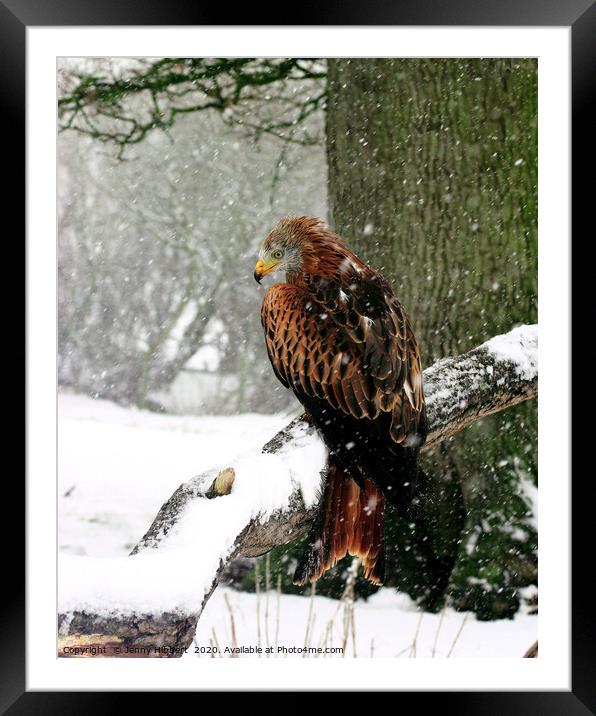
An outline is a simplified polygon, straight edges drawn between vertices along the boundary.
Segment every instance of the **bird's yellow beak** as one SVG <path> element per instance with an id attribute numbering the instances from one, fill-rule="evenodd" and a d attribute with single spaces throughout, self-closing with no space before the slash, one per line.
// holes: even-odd
<path id="1" fill-rule="evenodd" d="M 259 259 L 255 267 L 254 276 L 255 280 L 260 284 L 261 280 L 272 271 L 273 271 L 278 264 L 278 262 L 272 261 L 265 263 L 263 260 Z"/>

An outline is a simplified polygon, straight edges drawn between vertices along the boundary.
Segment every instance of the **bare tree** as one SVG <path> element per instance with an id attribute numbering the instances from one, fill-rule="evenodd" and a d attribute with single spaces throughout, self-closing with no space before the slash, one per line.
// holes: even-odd
<path id="1" fill-rule="evenodd" d="M 217 347 L 222 370 L 237 375 L 234 396 L 221 396 L 220 410 L 250 407 L 250 395 L 257 395 L 267 377 L 264 362 L 253 360 L 262 347 L 258 315 L 260 296 L 251 276 L 256 246 L 280 214 L 306 209 L 324 215 L 325 178 L 322 148 L 284 145 L 266 136 L 257 144 L 235 128 L 227 128 L 215 115 L 207 113 L 177 122 L 175 143 L 165 133 L 151 133 L 141 152 L 130 146 L 125 162 L 100 152 L 96 143 L 85 136 L 60 135 L 61 168 L 59 230 L 59 281 L 60 381 L 80 390 L 122 402 L 151 407 L 155 393 L 166 389 L 203 344 L 209 328 L 218 323 L 222 340 Z M 257 409 L 267 410 L 288 402 L 282 391 L 263 391 Z M 314 132 L 317 123 L 314 118 L 309 121 Z"/>
<path id="2" fill-rule="evenodd" d="M 205 110 L 217 110 L 228 124 L 238 125 L 253 135 L 269 134 L 287 141 L 309 144 L 318 141 L 318 137 L 304 121 L 323 106 L 325 95 L 324 83 L 319 82 L 325 77 L 324 62 L 314 59 L 284 58 L 165 58 L 157 60 L 144 59 L 115 61 L 106 59 L 89 67 L 83 60 L 61 71 L 61 96 L 58 103 L 61 128 L 73 130 L 118 147 L 118 155 L 122 156 L 126 148 L 141 141 L 154 130 L 169 131 L 180 116 Z"/>

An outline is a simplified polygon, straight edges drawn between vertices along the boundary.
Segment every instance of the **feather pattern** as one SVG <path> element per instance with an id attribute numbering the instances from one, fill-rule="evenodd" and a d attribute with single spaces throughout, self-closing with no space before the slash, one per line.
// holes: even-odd
<path id="1" fill-rule="evenodd" d="M 265 296 L 261 314 L 268 354 L 276 374 L 283 384 L 307 395 L 326 399 L 334 407 L 357 418 L 376 419 L 381 412 L 392 414 L 388 438 L 399 444 L 417 434 L 424 419 L 424 403 L 421 362 L 418 345 L 403 307 L 383 280 L 366 265 L 359 273 L 346 272 L 342 282 L 335 280 L 308 275 L 300 282 L 277 284 L 269 288 Z"/>
<path id="2" fill-rule="evenodd" d="M 341 240 L 312 217 L 283 219 L 262 244 L 261 257 L 287 253 L 286 282 L 271 286 L 265 294 L 261 315 L 268 355 L 277 378 L 298 397 L 329 448 L 326 482 L 317 517 L 310 534 L 307 547 L 295 573 L 296 584 L 317 579 L 347 553 L 361 557 L 366 579 L 381 584 L 384 570 L 384 499 L 402 509 L 417 475 L 417 453 L 426 436 L 426 419 L 419 347 L 404 308 L 381 275 L 355 256 Z"/>

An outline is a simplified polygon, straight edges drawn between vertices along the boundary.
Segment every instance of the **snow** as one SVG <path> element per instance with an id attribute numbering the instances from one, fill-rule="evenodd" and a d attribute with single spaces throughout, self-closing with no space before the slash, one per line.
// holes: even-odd
<path id="1" fill-rule="evenodd" d="M 183 482 L 198 471 L 213 469 L 213 477 L 217 471 L 233 464 L 236 475 L 231 495 L 211 500 L 191 500 L 180 519 L 163 540 L 159 551 L 149 551 L 133 556 L 84 558 L 70 554 L 60 556 L 59 583 L 59 609 L 62 614 L 82 606 L 99 614 L 178 610 L 197 611 L 220 563 L 233 549 L 235 539 L 252 518 L 266 519 L 274 511 L 288 507 L 290 496 L 299 488 L 307 505 L 313 504 L 320 484 L 319 476 L 325 460 L 325 450 L 321 441 L 297 427 L 298 439 L 286 450 L 273 455 L 261 452 L 261 447 L 288 419 L 276 417 L 274 430 L 271 418 L 250 415 L 239 418 L 180 418 L 147 414 L 137 410 L 129 411 L 100 401 L 64 396 L 60 397 L 59 468 L 61 551 L 65 551 L 63 539 L 71 528 L 80 529 L 80 499 L 90 496 L 92 512 L 86 520 L 102 525 L 94 538 L 102 543 L 83 553 L 103 549 L 105 528 L 129 519 L 128 508 L 137 531 L 117 552 L 125 554 L 143 534 L 163 502 Z M 243 442 L 236 435 L 250 435 L 250 443 L 242 452 Z M 177 474 L 175 479 L 161 479 L 160 471 Z M 97 405 L 96 419 L 92 420 L 90 403 Z M 154 486 L 152 499 L 144 492 Z M 97 424 L 97 416 L 111 421 Z M 108 544 L 113 551 L 115 545 L 108 535 Z M 174 455 L 177 469 L 170 465 Z M 120 416 L 122 423 L 110 422 Z M 72 420 L 73 415 L 88 417 Z"/>
<path id="2" fill-rule="evenodd" d="M 128 612 L 178 611 L 197 614 L 220 558 L 231 550 L 233 538 L 253 515 L 265 516 L 285 505 L 297 485 L 308 505 L 314 503 L 319 485 L 316 476 L 325 459 L 323 445 L 299 426 L 298 446 L 276 455 L 260 454 L 260 447 L 290 421 L 287 415 L 244 415 L 229 417 L 197 417 L 160 415 L 71 394 L 59 395 L 59 463 L 58 467 L 59 545 L 59 611 L 63 613 L 82 608 L 106 615 Z M 406 595 L 384 588 L 367 601 L 357 601 L 354 606 L 357 656 L 373 656 L 426 657 L 441 657 L 520 656 L 537 637 L 537 617 L 520 611 L 513 620 L 481 622 L 447 607 L 443 615 L 421 614 Z M 200 619 L 195 641 L 184 658 L 208 657 L 207 653 L 195 653 L 194 646 L 208 647 L 214 636 L 222 650 L 232 645 L 230 609 L 233 614 L 237 646 L 255 646 L 276 643 L 289 647 L 304 647 L 311 598 L 280 594 L 278 620 L 276 592 L 251 594 L 220 587 L 212 594 Z M 237 473 L 231 495 L 210 500 L 193 500 L 158 550 L 148 550 L 128 558 L 129 551 L 146 531 L 163 502 L 190 476 L 234 464 Z M 309 644 L 316 647 L 327 637 L 327 647 L 342 645 L 345 605 L 341 601 L 315 596 L 311 606 L 314 618 Z M 353 656 L 350 635 L 347 656 Z M 410 647 L 416 634 L 416 648 Z"/>
<path id="3" fill-rule="evenodd" d="M 424 658 L 435 658 L 482 657 L 521 657 L 537 637 L 537 617 L 521 611 L 513 619 L 488 622 L 477 621 L 472 613 L 462 613 L 447 607 L 442 614 L 421 613 L 407 595 L 383 588 L 367 600 L 354 602 L 354 618 L 356 651 L 354 655 L 351 631 L 347 640 L 345 656 L 371 657 L 379 657 Z M 344 640 L 344 602 L 316 595 L 312 601 L 313 623 L 310 638 L 306 637 L 312 598 L 290 595 L 280 595 L 278 616 L 277 594 L 273 591 L 256 595 L 219 587 L 209 601 L 201 617 L 194 641 L 184 658 L 231 656 L 224 650 L 234 645 L 231 628 L 233 619 L 237 646 L 246 648 L 262 646 L 263 654 L 248 653 L 244 655 L 267 657 L 265 646 L 274 646 L 273 657 L 297 656 L 277 651 L 277 647 L 304 647 L 305 643 L 312 647 L 341 647 Z M 334 653 L 311 655 L 320 658 L 341 658 L 342 653 Z M 221 653 L 213 654 L 206 651 L 214 642 L 214 635 Z"/>
<path id="4" fill-rule="evenodd" d="M 538 325 L 524 325 L 517 327 L 505 334 L 493 337 L 482 345 L 486 350 L 498 360 L 504 360 L 514 364 L 518 375 L 525 380 L 532 380 L 538 373 L 537 357 L 538 335 Z"/>
<path id="5" fill-rule="evenodd" d="M 495 380 L 495 366 L 488 366 L 478 361 L 476 356 L 478 352 L 487 352 L 495 361 L 511 364 L 521 380 L 532 381 L 537 377 L 538 325 L 523 325 L 513 329 L 506 334 L 495 336 L 481 345 L 470 354 L 456 359 L 444 358 L 425 370 L 424 377 L 426 403 L 429 413 L 431 423 L 440 422 L 464 405 L 471 392 L 479 388 L 483 383 L 493 381 L 498 386 L 505 380 L 501 377 Z M 466 373 L 466 381 L 461 380 L 462 371 Z"/>
<path id="6" fill-rule="evenodd" d="M 150 525 L 158 510 L 181 483 L 226 461 L 231 464 L 238 456 L 263 444 L 289 421 L 286 415 L 268 416 L 249 414 L 238 417 L 196 417 L 164 415 L 117 406 L 111 402 L 62 393 L 59 397 L 58 475 L 59 548 L 62 553 L 102 557 L 126 556 Z"/>

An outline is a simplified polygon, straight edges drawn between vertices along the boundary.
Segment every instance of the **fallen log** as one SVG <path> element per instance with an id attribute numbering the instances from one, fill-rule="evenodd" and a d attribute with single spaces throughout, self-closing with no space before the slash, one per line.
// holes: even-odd
<path id="1" fill-rule="evenodd" d="M 180 486 L 166 502 L 128 558 L 104 559 L 60 555 L 59 565 L 59 657 L 143 656 L 148 657 L 181 656 L 190 646 L 201 614 L 226 565 L 236 556 L 256 557 L 305 533 L 314 518 L 325 459 L 325 446 L 302 415 L 267 442 L 260 452 L 251 453 L 234 464 L 195 477 Z M 521 326 L 464 354 L 440 360 L 423 373 L 430 431 L 424 451 L 451 437 L 475 421 L 537 396 L 537 326 Z"/>

